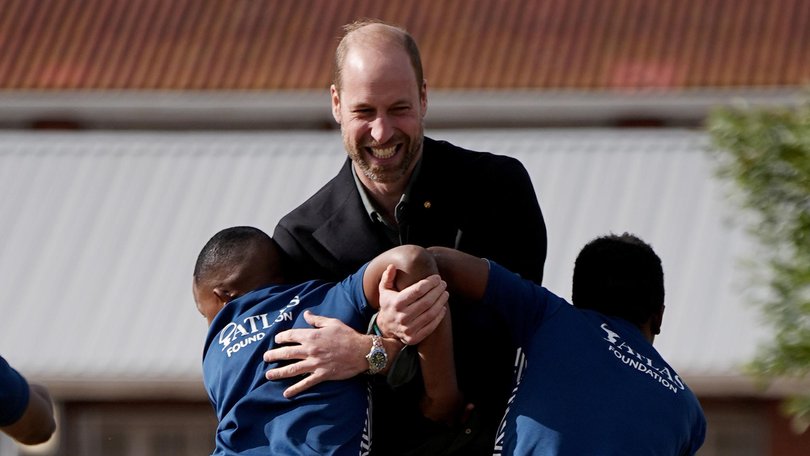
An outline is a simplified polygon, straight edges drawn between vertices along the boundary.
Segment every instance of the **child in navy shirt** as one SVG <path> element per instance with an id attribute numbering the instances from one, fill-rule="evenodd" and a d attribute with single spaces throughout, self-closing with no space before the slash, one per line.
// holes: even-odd
<path id="1" fill-rule="evenodd" d="M 390 286 L 396 281 L 396 290 L 421 281 L 406 291 L 420 297 L 425 309 L 419 318 L 426 323 L 428 336 L 419 346 L 426 387 L 425 414 L 439 421 L 452 420 L 460 401 L 452 363 L 452 345 L 444 285 L 435 274 L 436 268 L 431 256 L 421 247 L 401 246 L 384 253 L 339 283 L 313 281 L 297 284 L 284 284 L 282 258 L 275 242 L 260 230 L 249 227 L 233 227 L 217 233 L 201 251 L 195 266 L 193 292 L 198 309 L 210 324 L 203 354 L 203 373 L 205 386 L 218 418 L 215 454 L 355 455 L 368 453 L 370 446 L 369 420 L 370 408 L 367 380 L 363 376 L 319 383 L 300 394 L 290 395 L 288 390 L 297 382 L 306 381 L 306 377 L 268 381 L 264 372 L 273 366 L 263 362 L 262 354 L 273 346 L 275 335 L 287 329 L 329 325 L 330 320 L 337 319 L 358 331 L 364 332 L 381 299 L 396 299 L 397 293 Z M 373 336 L 357 335 L 369 339 L 368 346 L 371 354 Z M 385 288 L 379 286 L 382 279 L 388 284 Z"/>

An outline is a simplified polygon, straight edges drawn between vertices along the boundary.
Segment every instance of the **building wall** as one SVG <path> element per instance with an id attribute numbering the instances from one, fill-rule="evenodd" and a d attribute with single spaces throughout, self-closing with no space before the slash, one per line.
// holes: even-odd
<path id="1" fill-rule="evenodd" d="M 15 290 L 15 300 L 0 301 L 3 318 L 0 352 L 30 378 L 49 385 L 61 407 L 59 435 L 53 443 L 28 454 L 57 455 L 148 456 L 154 454 L 206 454 L 213 438 L 213 415 L 200 385 L 200 355 L 206 327 L 190 299 L 190 277 L 194 259 L 207 238 L 225 226 L 248 223 L 270 231 L 280 217 L 333 176 L 344 157 L 338 132 L 208 133 L 125 132 L 43 133 L 5 132 L 0 133 L 0 179 L 10 191 L 0 198 L 0 213 L 13 214 L 0 222 L 0 288 Z M 569 292 L 573 259 L 583 243 L 604 232 L 632 230 L 651 242 L 663 259 L 667 284 L 667 315 L 656 345 L 702 399 L 709 419 L 709 435 L 702 456 L 731 455 L 792 456 L 807 447 L 807 436 L 792 438 L 787 421 L 778 415 L 774 401 L 758 395 L 736 369 L 769 334 L 745 300 L 745 275 L 738 270 L 740 255 L 756 252 L 748 240 L 728 223 L 732 212 L 720 184 L 713 179 L 704 133 L 685 130 L 577 130 L 499 130 L 431 131 L 427 134 L 478 150 L 486 150 L 518 157 L 529 170 L 549 227 L 546 285 L 564 296 Z M 31 323 L 36 321 L 36 341 L 31 338 Z"/>
<path id="2" fill-rule="evenodd" d="M 708 430 L 706 442 L 699 452 L 699 456 L 806 456 L 810 447 L 810 432 L 798 433 L 793 430 L 789 419 L 780 411 L 781 405 L 780 401 L 772 398 L 740 397 L 704 397 L 700 399 L 708 420 Z"/>
<path id="3" fill-rule="evenodd" d="M 54 441 L 37 447 L 20 448 L 7 439 L 0 443 L 0 454 L 4 456 L 61 456 L 84 455 L 125 456 L 197 456 L 212 452 L 216 419 L 209 403 L 201 401 L 84 401 L 61 404 L 59 431 Z M 730 396 L 724 398 L 700 397 L 708 422 L 707 439 L 697 456 L 807 456 L 810 445 L 810 432 L 798 433 L 793 430 L 790 421 L 781 410 L 780 402 L 774 399 Z"/>
<path id="4" fill-rule="evenodd" d="M 210 404 L 206 402 L 141 401 L 137 402 L 73 402 L 65 404 L 63 416 L 62 441 L 57 456 L 78 455 L 133 456 L 193 456 L 211 454 L 214 448 L 214 437 L 216 426 L 216 417 Z"/>

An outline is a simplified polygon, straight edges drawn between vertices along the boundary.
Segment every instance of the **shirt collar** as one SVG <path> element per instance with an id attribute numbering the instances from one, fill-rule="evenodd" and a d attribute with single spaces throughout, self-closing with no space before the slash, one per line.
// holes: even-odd
<path id="1" fill-rule="evenodd" d="M 378 211 L 359 178 L 352 162 L 351 167 L 352 175 L 361 198 L 362 203 L 368 215 L 373 222 L 379 222 L 386 224 L 384 217 Z M 414 182 L 416 181 L 421 169 L 422 158 L 421 156 L 416 165 L 404 192 L 399 201 L 395 210 L 395 214 L 398 215 L 399 211 L 403 204 L 408 202 L 410 193 Z"/>

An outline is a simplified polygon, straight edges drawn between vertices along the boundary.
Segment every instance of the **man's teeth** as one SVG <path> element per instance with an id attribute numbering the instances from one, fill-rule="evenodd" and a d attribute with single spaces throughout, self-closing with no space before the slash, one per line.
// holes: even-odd
<path id="1" fill-rule="evenodd" d="M 375 147 L 370 148 L 372 155 L 376 158 L 381 159 L 385 159 L 389 158 L 393 156 L 396 150 L 396 146 L 385 148 L 373 148 Z"/>

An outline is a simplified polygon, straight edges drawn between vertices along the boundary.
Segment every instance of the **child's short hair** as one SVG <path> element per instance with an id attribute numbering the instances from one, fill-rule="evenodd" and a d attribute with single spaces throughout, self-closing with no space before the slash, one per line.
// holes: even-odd
<path id="1" fill-rule="evenodd" d="M 664 302 L 664 286 L 663 271 L 660 259 L 651 246 L 632 234 L 626 233 L 620 235 L 610 235 L 598 238 L 588 243 L 577 257 L 574 268 L 572 298 L 573 304 L 580 308 L 592 309 L 606 315 L 621 317 L 637 325 L 643 324 L 655 313 L 661 310 Z"/>

